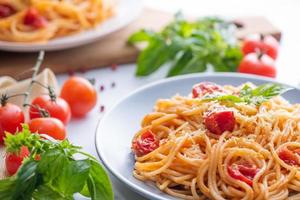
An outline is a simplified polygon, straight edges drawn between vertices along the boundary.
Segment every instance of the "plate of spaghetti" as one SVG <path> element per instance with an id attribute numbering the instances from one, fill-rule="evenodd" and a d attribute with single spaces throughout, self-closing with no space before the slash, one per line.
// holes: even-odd
<path id="1" fill-rule="evenodd" d="M 96 145 L 99 156 L 111 173 L 132 189 L 150 199 L 170 200 L 175 199 L 220 199 L 300 199 L 300 90 L 273 80 L 256 76 L 228 73 L 215 74 L 198 74 L 182 76 L 162 80 L 144 87 L 130 94 L 113 107 L 99 123 L 96 134 Z"/>
<path id="2" fill-rule="evenodd" d="M 137 0 L 0 0 L 0 49 L 9 51 L 32 52 L 42 50 L 60 50 L 75 47 L 93 42 L 127 25 L 135 19 L 140 14 L 142 7 L 141 1 Z"/>

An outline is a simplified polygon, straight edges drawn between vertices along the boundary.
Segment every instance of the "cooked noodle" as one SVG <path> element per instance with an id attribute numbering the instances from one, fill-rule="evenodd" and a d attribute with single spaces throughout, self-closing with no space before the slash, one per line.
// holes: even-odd
<path id="1" fill-rule="evenodd" d="M 300 104 L 292 105 L 279 95 L 257 106 L 240 103 L 224 107 L 234 112 L 235 126 L 233 132 L 227 131 L 219 136 L 212 135 L 206 128 L 204 122 L 205 113 L 210 110 L 223 105 L 216 101 L 207 102 L 200 99 L 176 95 L 170 99 L 161 99 L 157 101 L 153 112 L 143 117 L 141 130 L 135 135 L 134 140 L 147 130 L 151 130 L 159 141 L 159 147 L 145 155 L 135 157 L 136 161 L 134 167 L 133 176 L 143 181 L 153 181 L 159 189 L 173 196 L 184 199 L 215 199 L 219 200 L 226 199 L 270 199 L 274 200 L 285 199 L 300 199 L 300 166 L 284 162 L 278 155 L 279 150 L 286 148 L 291 150 L 300 149 Z M 258 170 L 252 181 L 252 186 L 229 175 L 228 168 L 233 163 L 250 163 L 255 165 Z M 226 90 L 233 93 L 239 91 L 240 87 L 224 86 Z"/>
<path id="2" fill-rule="evenodd" d="M 16 12 L 10 16 L 2 18 L 0 16 L 0 40 L 18 42 L 44 42 L 51 39 L 75 33 L 94 27 L 105 20 L 113 14 L 112 4 L 111 6 L 108 1 L 98 0 L 0 0 L 0 4 L 11 6 Z M 24 24 L 24 18 L 29 8 L 35 8 L 41 16 L 44 17 L 47 22 L 46 26 L 41 28 L 37 28 Z"/>

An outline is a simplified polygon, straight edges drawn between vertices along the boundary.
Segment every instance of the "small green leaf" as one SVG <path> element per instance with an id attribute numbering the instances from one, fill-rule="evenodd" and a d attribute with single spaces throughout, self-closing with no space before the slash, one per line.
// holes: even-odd
<path id="1" fill-rule="evenodd" d="M 92 160 L 91 161 L 91 165 L 89 179 L 88 177 L 87 183 L 90 195 L 92 200 L 99 200 L 97 199 L 106 200 L 113 200 L 114 198 L 112 187 L 111 183 L 107 174 L 100 164 L 99 163 Z"/>

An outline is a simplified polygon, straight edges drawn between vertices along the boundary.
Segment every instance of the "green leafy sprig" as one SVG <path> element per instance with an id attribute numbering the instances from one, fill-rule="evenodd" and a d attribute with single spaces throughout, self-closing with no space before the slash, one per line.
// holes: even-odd
<path id="1" fill-rule="evenodd" d="M 287 91 L 291 89 L 291 88 L 284 86 L 280 84 L 273 84 L 267 83 L 269 84 L 264 84 L 257 87 L 253 89 L 248 85 L 246 85 L 241 89 L 239 94 L 237 95 L 231 95 L 220 93 L 215 93 L 203 96 L 203 100 L 206 101 L 218 101 L 230 103 L 232 104 L 237 103 L 243 103 L 255 105 L 259 105 L 273 97 L 280 95 Z"/>
<path id="2" fill-rule="evenodd" d="M 167 76 L 173 76 L 183 74 L 205 71 L 210 66 L 216 71 L 220 72 L 229 71 L 235 71 L 242 57 L 241 50 L 235 35 L 235 25 L 218 18 L 202 18 L 193 22 L 185 20 L 180 13 L 175 15 L 175 19 L 159 32 L 156 32 L 148 30 L 141 30 L 131 35 L 128 40 L 129 44 L 143 43 L 147 44 L 140 54 L 137 60 L 137 65 L 136 76 L 146 76 L 154 72 L 166 63 L 170 63 L 171 67 Z"/>
<path id="3" fill-rule="evenodd" d="M 108 176 L 105 171 L 95 158 L 81 151 L 81 147 L 75 146 L 70 143 L 66 140 L 55 142 L 43 139 L 40 135 L 36 134 L 30 132 L 27 125 L 23 125 L 23 130 L 15 135 L 9 134 L 6 135 L 5 143 L 7 152 L 14 153 L 18 153 L 22 146 L 26 146 L 30 152 L 30 156 L 24 160 L 22 165 L 15 176 L 0 180 L 0 200 L 29 200 L 33 199 L 38 200 L 72 200 L 75 193 L 79 193 L 85 196 L 89 197 L 93 200 L 113 200 L 112 186 Z M 79 159 L 74 159 L 80 155 L 85 158 Z"/>

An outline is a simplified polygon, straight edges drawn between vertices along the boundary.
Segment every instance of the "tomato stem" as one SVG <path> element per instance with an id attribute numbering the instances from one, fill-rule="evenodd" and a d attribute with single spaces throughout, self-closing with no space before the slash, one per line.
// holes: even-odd
<path id="1" fill-rule="evenodd" d="M 0 102 L 1 106 L 5 106 L 7 102 L 10 98 L 12 98 L 20 96 L 24 96 L 27 94 L 25 93 L 19 93 L 21 94 L 16 94 L 12 95 L 2 94 L 1 99 L 0 97 Z"/>
<path id="2" fill-rule="evenodd" d="M 44 109 L 37 105 L 27 104 L 23 104 L 24 108 L 25 107 L 27 106 L 32 107 L 38 110 L 38 111 L 41 116 L 41 117 L 46 118 L 50 117 L 50 115 L 48 111 Z"/>
<path id="3" fill-rule="evenodd" d="M 37 84 L 42 87 L 48 90 L 48 94 L 51 100 L 52 101 L 56 101 L 57 96 L 56 95 L 53 87 L 51 86 L 47 86 L 38 81 L 34 80 L 32 82 L 33 84 Z"/>

